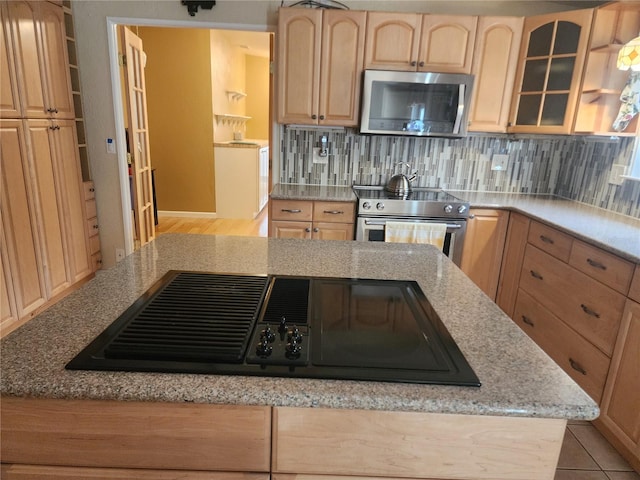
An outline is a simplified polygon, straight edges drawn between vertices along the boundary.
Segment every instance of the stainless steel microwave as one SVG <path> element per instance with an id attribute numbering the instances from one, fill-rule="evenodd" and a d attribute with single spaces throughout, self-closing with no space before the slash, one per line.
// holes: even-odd
<path id="1" fill-rule="evenodd" d="M 386 71 L 377 70 L 365 70 L 364 77 L 360 133 L 394 135 L 457 137 L 465 136 L 467 132 L 468 114 L 474 80 L 473 75 L 440 73 Z"/>

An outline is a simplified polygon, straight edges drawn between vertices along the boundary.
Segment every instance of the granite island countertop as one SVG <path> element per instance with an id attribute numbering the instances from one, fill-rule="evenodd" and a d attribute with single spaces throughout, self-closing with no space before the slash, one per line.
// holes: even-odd
<path id="1" fill-rule="evenodd" d="M 421 245 L 264 238 L 164 234 L 110 269 L 97 272 L 95 278 L 0 341 L 0 394 L 8 396 L 135 401 L 184 402 L 220 404 L 313 407 L 577 419 L 594 419 L 599 413 L 596 403 L 446 257 L 431 245 Z M 180 374 L 69 371 L 64 365 L 109 325 L 163 274 L 172 269 L 234 273 L 271 274 L 416 280 L 483 384 L 480 388 L 379 382 Z"/>
<path id="2" fill-rule="evenodd" d="M 451 194 L 470 203 L 472 208 L 489 208 L 506 209 L 519 212 L 593 244 L 636 263 L 640 263 L 640 219 L 635 218 L 559 197 L 550 195 L 445 190 Z M 270 195 L 274 199 L 299 200 L 349 201 L 357 200 L 352 188 L 347 186 L 335 186 L 292 184 L 277 184 Z"/>

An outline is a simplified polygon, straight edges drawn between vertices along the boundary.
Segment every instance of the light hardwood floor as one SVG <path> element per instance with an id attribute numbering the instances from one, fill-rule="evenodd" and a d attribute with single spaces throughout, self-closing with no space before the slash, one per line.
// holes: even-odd
<path id="1" fill-rule="evenodd" d="M 256 219 L 252 220 L 234 219 L 212 219 L 183 217 L 159 216 L 156 228 L 156 235 L 160 235 L 164 233 L 177 233 L 219 235 L 250 236 L 268 237 L 268 209 L 266 206 Z"/>

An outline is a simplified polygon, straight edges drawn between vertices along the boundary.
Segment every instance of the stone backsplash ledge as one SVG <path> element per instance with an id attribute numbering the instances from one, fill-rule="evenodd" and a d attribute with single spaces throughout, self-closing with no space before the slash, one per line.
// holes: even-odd
<path id="1" fill-rule="evenodd" d="M 399 169 L 398 162 L 408 162 L 417 173 L 414 186 L 477 191 L 553 194 L 640 219 L 640 182 L 626 181 L 621 185 L 608 184 L 612 165 L 630 165 L 633 151 L 634 137 L 622 137 L 617 139 L 574 136 L 502 136 L 472 135 L 461 139 L 429 138 L 360 135 L 350 129 L 307 129 L 298 127 L 280 126 L 283 158 L 279 181 L 285 183 L 336 185 L 350 185 L 354 184 L 383 185 Z M 313 163 L 313 148 L 319 146 L 322 134 L 328 137 L 329 154 L 326 164 Z M 491 171 L 491 159 L 494 154 L 506 154 L 509 159 L 507 169 L 503 171 Z"/>

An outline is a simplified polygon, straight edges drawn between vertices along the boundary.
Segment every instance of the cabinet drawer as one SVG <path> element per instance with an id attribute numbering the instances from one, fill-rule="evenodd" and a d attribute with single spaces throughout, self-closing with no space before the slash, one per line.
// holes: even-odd
<path id="1" fill-rule="evenodd" d="M 640 265 L 636 265 L 635 272 L 631 284 L 628 295 L 628 297 L 640 303 Z"/>
<path id="2" fill-rule="evenodd" d="M 36 399 L 2 397 L 2 440 L 1 451 L 2 461 L 8 463 L 95 467 L 236 471 L 269 472 L 271 417 L 271 407 L 232 406 L 203 404 Z"/>
<path id="3" fill-rule="evenodd" d="M 90 237 L 89 241 L 90 245 L 90 254 L 92 255 L 98 253 L 100 250 L 100 242 L 98 234 Z"/>
<path id="4" fill-rule="evenodd" d="M 604 354 L 554 315 L 520 288 L 518 295 L 513 318 L 518 325 L 596 401 L 600 401 L 609 367 L 610 359 Z"/>
<path id="5" fill-rule="evenodd" d="M 86 217 L 86 218 L 90 218 L 98 216 L 97 215 L 96 203 L 95 200 L 87 200 L 89 201 L 85 201 Z"/>
<path id="6" fill-rule="evenodd" d="M 309 201 L 289 200 L 272 200 L 272 220 L 283 220 L 306 221 L 311 221 L 313 217 L 313 202 Z"/>
<path id="7" fill-rule="evenodd" d="M 351 202 L 321 202 L 315 201 L 313 208 L 313 218 L 314 222 L 326 222 L 349 223 L 353 223 L 355 220 L 355 204 Z"/>
<path id="8" fill-rule="evenodd" d="M 634 264 L 601 249 L 577 240 L 575 240 L 572 247 L 569 264 L 581 271 L 612 288 L 625 295 L 627 294 L 634 270 Z"/>
<path id="9" fill-rule="evenodd" d="M 532 246 L 527 244 L 519 286 L 566 323 L 609 356 L 612 352 L 625 302 L 624 296 L 579 271 Z"/>
<path id="10" fill-rule="evenodd" d="M 294 221 L 276 221 L 270 221 L 271 231 L 270 235 L 277 238 L 289 238 L 310 239 L 311 237 L 312 223 L 302 221 L 298 222 Z"/>
<path id="11" fill-rule="evenodd" d="M 97 217 L 94 216 L 93 218 L 89 218 L 89 220 L 87 220 L 87 224 L 88 232 L 89 237 L 92 237 L 98 234 L 99 230 L 99 226 L 97 221 Z"/>
<path id="12" fill-rule="evenodd" d="M 89 182 L 83 182 L 83 189 L 84 199 L 87 200 L 94 199 L 95 197 L 95 192 L 94 185 L 92 181 L 87 181 Z"/>
<path id="13" fill-rule="evenodd" d="M 553 228 L 537 222 L 531 222 L 528 239 L 528 243 L 532 244 L 553 256 L 567 263 L 570 256 L 573 239 L 572 237 Z"/>

